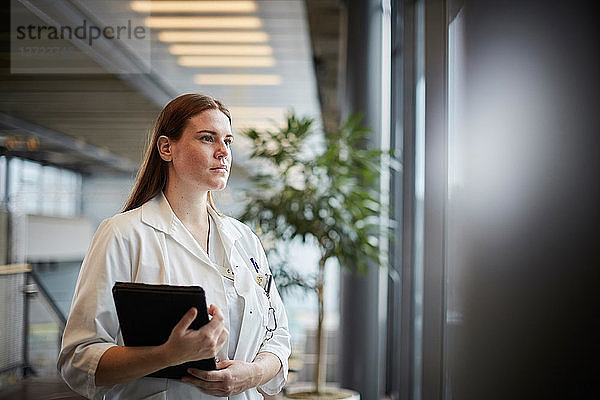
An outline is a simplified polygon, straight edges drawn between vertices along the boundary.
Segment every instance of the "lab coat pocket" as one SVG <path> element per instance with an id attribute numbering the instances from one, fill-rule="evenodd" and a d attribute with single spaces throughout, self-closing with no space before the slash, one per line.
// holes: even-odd
<path id="1" fill-rule="evenodd" d="M 257 321 L 263 329 L 267 326 L 268 318 L 269 301 L 264 290 L 257 282 L 256 275 L 245 269 L 239 269 L 239 275 L 236 279 L 236 289 L 240 295 L 244 298 L 246 305 L 247 317 L 251 317 L 252 321 Z"/>
<path id="2" fill-rule="evenodd" d="M 258 300 L 257 302 L 259 314 L 261 318 L 262 326 L 266 327 L 268 323 L 269 313 L 269 301 L 263 288 L 258 285 L 255 285 L 255 293 Z"/>

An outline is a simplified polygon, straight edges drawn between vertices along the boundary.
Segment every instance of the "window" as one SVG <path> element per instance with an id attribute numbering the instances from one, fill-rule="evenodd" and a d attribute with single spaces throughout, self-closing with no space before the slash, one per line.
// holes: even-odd
<path id="1" fill-rule="evenodd" d="M 80 208 L 80 198 L 82 178 L 81 174 L 62 168 L 43 165 L 33 161 L 17 158 L 10 158 L 2 157 L 0 164 L 0 171 L 3 177 L 8 176 L 7 182 L 3 184 L 1 190 L 8 192 L 8 206 L 11 211 L 26 214 L 34 214 L 65 217 L 78 215 Z"/>

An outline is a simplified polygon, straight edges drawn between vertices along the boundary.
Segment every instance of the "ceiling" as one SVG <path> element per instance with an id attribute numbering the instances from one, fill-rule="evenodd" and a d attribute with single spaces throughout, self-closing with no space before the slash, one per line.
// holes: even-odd
<path id="1" fill-rule="evenodd" d="M 149 132 L 159 110 L 172 98 L 182 93 L 197 92 L 210 94 L 223 100 L 232 110 L 235 131 L 251 127 L 266 129 L 281 124 L 289 110 L 316 118 L 321 127 L 321 110 L 325 127 L 337 123 L 337 84 L 340 14 L 339 1 L 265 0 L 254 1 L 186 2 L 180 11 L 156 11 L 154 7 L 167 2 L 152 2 L 152 12 L 143 9 L 150 2 L 121 0 L 101 0 L 90 2 L 79 0 L 13 0 L 10 9 L 11 31 L 2 35 L 5 62 L 0 73 L 0 151 L 89 173 L 109 170 L 132 173 L 139 165 Z M 142 26 L 152 33 L 142 40 L 110 40 L 101 37 L 90 46 L 91 35 L 83 39 L 51 39 L 47 28 L 45 36 L 23 27 L 76 27 L 82 25 L 82 20 L 90 26 Z M 203 7 L 209 4 L 251 7 L 237 12 L 215 9 L 190 12 L 190 2 Z M 247 154 L 243 139 L 239 134 L 234 147 L 238 164 L 244 164 Z M 168 31 L 183 31 L 184 35 L 167 42 Z M 28 54 L 36 49 L 59 49 L 53 54 Z M 238 35 L 237 42 L 226 43 L 227 31 Z M 197 34 L 203 34 L 199 42 L 185 42 Z M 217 40 L 205 35 L 216 28 Z M 183 23 L 188 26 L 173 28 L 164 26 Z M 258 36 L 258 43 L 245 43 L 254 37 Z M 258 51 L 259 55 L 243 55 L 249 51 Z M 191 51 L 210 54 L 192 56 Z M 191 66 L 192 62 L 213 65 Z M 254 84 L 262 79 L 270 84 Z M 247 23 L 249 27 L 239 27 L 238 23 Z M 214 79 L 226 79 L 224 85 Z M 21 40 L 24 32 L 30 35 Z M 170 5 L 184 2 L 170 1 Z"/>
<path id="2" fill-rule="evenodd" d="M 342 59 L 344 55 L 344 36 L 345 10 L 340 0 L 305 0 L 313 55 L 314 66 L 324 129 L 329 132 L 335 131 L 340 121 L 339 97 L 342 92 L 338 83 L 344 75 Z"/>

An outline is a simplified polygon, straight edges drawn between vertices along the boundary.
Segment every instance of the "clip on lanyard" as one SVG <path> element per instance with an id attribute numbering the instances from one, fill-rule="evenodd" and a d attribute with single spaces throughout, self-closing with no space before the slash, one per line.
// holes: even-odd
<path id="1" fill-rule="evenodd" d="M 270 290 L 273 276 L 271 275 L 273 274 L 265 274 L 266 282 L 264 289 L 267 297 L 270 301 Z"/>
<path id="2" fill-rule="evenodd" d="M 277 329 L 277 323 L 276 318 L 275 311 L 272 305 L 270 297 L 270 290 L 272 282 L 272 278 L 273 278 L 272 274 L 266 274 L 266 280 L 265 290 L 269 303 L 268 316 L 268 320 L 266 330 L 266 335 L 264 340 L 261 346 L 262 347 L 266 341 L 270 340 L 273 336 L 273 332 Z"/>

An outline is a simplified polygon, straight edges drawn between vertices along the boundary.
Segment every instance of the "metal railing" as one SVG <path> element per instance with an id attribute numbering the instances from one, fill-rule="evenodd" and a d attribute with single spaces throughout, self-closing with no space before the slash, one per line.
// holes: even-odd
<path id="1" fill-rule="evenodd" d="M 27 342 L 26 335 L 22 335 L 26 328 L 27 315 L 26 310 L 26 300 L 22 290 L 24 287 L 27 279 L 27 275 L 31 270 L 29 264 L 10 264 L 0 266 L 0 316 L 2 323 L 0 326 L 0 375 L 4 376 L 8 374 L 19 378 L 26 374 L 27 368 Z"/>
<path id="2" fill-rule="evenodd" d="M 30 264 L 12 264 L 0 266 L 0 313 L 3 323 L 0 330 L 0 388 L 6 382 L 38 374 L 35 364 L 31 359 L 32 350 L 40 351 L 34 347 L 40 346 L 39 340 L 33 343 L 29 340 L 36 337 L 32 327 L 45 325 L 32 322 L 32 308 L 43 306 L 43 310 L 47 310 L 50 317 L 52 328 L 48 333 L 56 344 L 50 344 L 51 359 L 49 361 L 53 370 L 54 361 L 54 352 L 58 352 L 62 335 L 67 318 L 57 305 L 45 286 Z"/>

